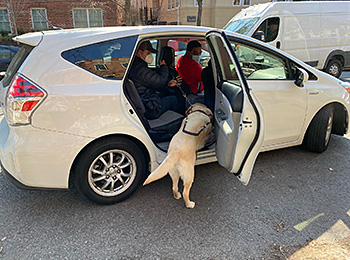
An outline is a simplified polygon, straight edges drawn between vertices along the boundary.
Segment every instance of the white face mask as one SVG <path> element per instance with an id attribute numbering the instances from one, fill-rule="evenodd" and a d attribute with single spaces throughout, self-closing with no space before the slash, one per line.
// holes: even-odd
<path id="1" fill-rule="evenodd" d="M 148 64 L 152 64 L 153 60 L 154 59 L 152 54 L 148 54 L 145 59 L 145 62 Z"/>
<path id="2" fill-rule="evenodd" d="M 198 63 L 199 63 L 200 57 L 200 55 L 192 55 L 192 59 Z"/>

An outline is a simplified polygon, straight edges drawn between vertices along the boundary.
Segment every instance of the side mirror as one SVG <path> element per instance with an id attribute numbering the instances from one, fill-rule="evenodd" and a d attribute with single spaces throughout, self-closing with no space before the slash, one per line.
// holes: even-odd
<path id="1" fill-rule="evenodd" d="M 304 87 L 304 83 L 308 81 L 309 77 L 309 74 L 305 70 L 301 68 L 297 68 L 296 77 L 294 84 L 299 87 Z"/>
<path id="2" fill-rule="evenodd" d="M 265 41 L 265 36 L 263 31 L 259 31 L 255 32 L 252 36 L 253 38 L 263 41 Z"/>

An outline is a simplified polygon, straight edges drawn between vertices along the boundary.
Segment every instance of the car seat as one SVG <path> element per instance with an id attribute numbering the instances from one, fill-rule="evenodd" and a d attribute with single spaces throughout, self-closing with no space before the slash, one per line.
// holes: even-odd
<path id="1" fill-rule="evenodd" d="M 203 69 L 201 76 L 204 87 L 204 103 L 207 107 L 213 111 L 214 111 L 215 105 L 215 85 L 213 73 L 211 60 L 209 60 L 208 65 L 207 67 Z"/>
<path id="2" fill-rule="evenodd" d="M 130 79 L 125 79 L 124 88 L 128 97 L 130 98 L 135 109 L 145 127 L 151 138 L 155 142 L 160 142 L 169 141 L 173 136 L 179 129 L 183 120 L 184 116 L 174 111 L 169 110 L 164 113 L 158 118 L 150 120 L 145 118 L 144 114 L 146 110 L 134 84 Z"/>

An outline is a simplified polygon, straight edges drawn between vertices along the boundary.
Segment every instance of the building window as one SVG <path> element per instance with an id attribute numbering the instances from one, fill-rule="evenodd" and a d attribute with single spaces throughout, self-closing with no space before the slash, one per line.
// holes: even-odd
<path id="1" fill-rule="evenodd" d="M 243 0 L 243 6 L 250 6 L 251 4 L 251 0 Z"/>
<path id="2" fill-rule="evenodd" d="M 43 30 L 47 30 L 48 28 L 47 17 L 46 13 L 46 9 L 40 9 L 34 8 L 36 9 L 31 9 L 32 21 L 32 25 L 33 29 L 42 31 Z"/>
<path id="3" fill-rule="evenodd" d="M 241 4 L 241 0 L 233 0 L 233 3 L 232 1 L 233 6 L 240 6 Z M 246 0 L 242 0 L 244 1 Z"/>
<path id="4" fill-rule="evenodd" d="M 198 7 L 198 0 L 194 0 L 194 6 L 197 7 Z M 202 0 L 202 6 L 204 6 L 204 0 Z"/>
<path id="5" fill-rule="evenodd" d="M 101 9 L 95 8 L 97 9 L 73 9 L 73 13 L 74 27 L 77 28 L 84 28 L 97 27 L 101 27 L 103 26 L 102 15 L 102 9 Z"/>
<path id="6" fill-rule="evenodd" d="M 5 31 L 10 33 L 11 32 L 11 28 L 9 19 L 8 10 L 6 9 L 0 9 L 0 31 Z"/>
<path id="7" fill-rule="evenodd" d="M 171 10 L 176 8 L 179 7 L 180 1 L 178 0 L 167 0 L 167 6 L 168 10 Z"/>

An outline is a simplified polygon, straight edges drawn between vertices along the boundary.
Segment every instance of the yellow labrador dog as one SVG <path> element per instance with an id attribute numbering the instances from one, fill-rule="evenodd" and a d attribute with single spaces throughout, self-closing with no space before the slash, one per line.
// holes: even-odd
<path id="1" fill-rule="evenodd" d="M 183 121 L 180 129 L 173 137 L 170 143 L 167 156 L 160 166 L 153 172 L 149 176 L 146 180 L 143 185 L 146 185 L 163 177 L 169 172 L 171 178 L 174 186 L 172 188 L 175 199 L 180 199 L 181 195 L 178 191 L 178 184 L 180 176 L 184 184 L 183 197 L 187 208 L 192 208 L 196 205 L 189 198 L 190 189 L 194 180 L 194 168 L 196 157 L 196 151 L 204 147 L 212 127 L 212 121 L 213 115 L 210 109 L 204 105 L 199 103 L 196 103 L 187 110 L 186 115 L 187 116 Z"/>

